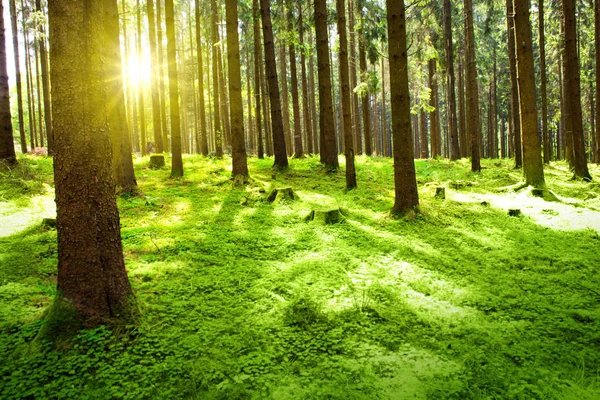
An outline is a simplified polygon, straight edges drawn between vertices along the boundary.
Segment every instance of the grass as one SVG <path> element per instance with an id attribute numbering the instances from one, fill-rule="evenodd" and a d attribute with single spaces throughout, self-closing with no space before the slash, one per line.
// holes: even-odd
<path id="1" fill-rule="evenodd" d="M 293 160 L 289 171 L 272 175 L 272 160 L 249 159 L 252 182 L 246 189 L 232 189 L 229 161 L 196 156 L 184 158 L 186 174 L 181 180 L 168 179 L 169 170 L 147 170 L 147 159 L 136 159 L 136 173 L 142 196 L 119 199 L 124 249 L 130 279 L 143 306 L 144 322 L 127 333 L 97 329 L 80 332 L 68 350 L 60 352 L 30 344 L 39 329 L 41 314 L 51 305 L 56 283 L 56 232 L 40 226 L 42 216 L 52 215 L 51 166 L 49 159 L 22 157 L 20 167 L 33 172 L 22 180 L 38 189 L 19 193 L 21 183 L 2 180 L 0 204 L 0 328 L 0 398 L 70 398 L 309 399 L 500 398 L 593 399 L 600 398 L 600 281 L 598 277 L 600 236 L 593 219 L 599 220 L 600 186 L 573 180 L 563 162 L 546 167 L 547 183 L 562 202 L 547 202 L 530 196 L 503 192 L 499 189 L 521 181 L 510 161 L 484 160 L 481 174 L 470 173 L 468 161 L 417 160 L 421 213 L 412 218 L 394 219 L 387 214 L 393 203 L 392 160 L 358 157 L 357 165 L 358 190 L 344 192 L 344 173 L 329 174 L 320 169 L 317 158 Z M 342 208 L 346 221 L 335 225 L 321 225 L 304 221 L 310 210 L 336 204 Z M 301 200 L 272 205 L 263 200 L 272 187 L 292 186 Z M 434 199 L 436 186 L 447 187 L 447 200 Z M 507 216 L 517 200 L 523 213 L 520 217 Z M 592 175 L 600 176 L 598 166 L 592 166 Z"/>

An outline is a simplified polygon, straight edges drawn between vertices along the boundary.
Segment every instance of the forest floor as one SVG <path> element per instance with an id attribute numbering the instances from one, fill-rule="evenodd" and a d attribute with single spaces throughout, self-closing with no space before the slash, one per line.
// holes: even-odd
<path id="1" fill-rule="evenodd" d="M 101 328 L 81 332 L 66 349 L 54 350 L 47 344 L 31 345 L 55 293 L 57 253 L 56 231 L 42 224 L 42 218 L 55 216 L 50 158 L 21 157 L 21 167 L 0 176 L 0 398 L 133 399 L 325 399 L 448 399 L 600 399 L 600 167 L 591 165 L 594 182 L 573 181 L 564 163 L 553 163 L 545 169 L 548 186 L 560 201 L 548 201 L 531 195 L 527 189 L 516 192 L 506 188 L 522 179 L 509 160 L 484 160 L 481 174 L 470 173 L 468 161 L 417 160 L 421 213 L 398 220 L 388 214 L 393 202 L 393 167 L 390 159 L 357 157 L 358 190 L 344 191 L 344 173 L 329 174 L 322 170 L 316 157 L 291 161 L 290 171 L 274 174 L 271 160 L 249 159 L 252 182 L 245 188 L 231 188 L 229 159 L 184 157 L 186 176 L 178 180 L 169 179 L 169 169 L 149 170 L 147 158 L 136 158 L 136 170 L 141 196 L 119 197 L 123 241 L 128 273 L 143 310 L 143 321 L 136 327 L 118 333 Z M 346 219 L 334 226 L 305 221 L 311 210 L 339 206 Z M 265 200 L 271 188 L 291 186 L 300 199 L 270 203 Z M 446 187 L 446 199 L 435 198 L 436 187 Z M 521 209 L 520 215 L 508 216 L 510 209 Z"/>

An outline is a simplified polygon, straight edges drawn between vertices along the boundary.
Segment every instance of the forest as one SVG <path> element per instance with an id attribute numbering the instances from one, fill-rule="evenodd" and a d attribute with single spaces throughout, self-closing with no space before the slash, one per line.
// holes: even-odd
<path id="1" fill-rule="evenodd" d="M 0 0 L 0 399 L 600 399 L 600 0 L 298 0 Z"/>

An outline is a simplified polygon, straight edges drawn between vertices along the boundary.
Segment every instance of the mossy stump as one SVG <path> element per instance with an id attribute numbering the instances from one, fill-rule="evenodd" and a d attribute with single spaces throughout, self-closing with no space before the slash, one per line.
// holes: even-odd
<path id="1" fill-rule="evenodd" d="M 444 200 L 446 197 L 446 191 L 445 187 L 436 187 L 435 198 L 437 199 Z"/>
<path id="2" fill-rule="evenodd" d="M 163 155 L 151 155 L 150 158 L 149 167 L 152 169 L 157 169 L 161 168 L 165 166 L 165 159 Z"/>
<path id="3" fill-rule="evenodd" d="M 344 221 L 345 219 L 341 212 L 339 208 L 335 207 L 330 208 L 312 210 L 308 216 L 306 217 L 306 221 L 313 221 L 319 224 L 323 225 L 327 225 L 340 223 Z"/>
<path id="4" fill-rule="evenodd" d="M 276 204 L 282 201 L 293 201 L 298 199 L 298 197 L 291 187 L 282 187 L 273 189 L 267 198 L 268 202 Z"/>
<path id="5" fill-rule="evenodd" d="M 508 211 L 508 215 L 514 217 L 519 217 L 522 213 L 520 209 L 509 209 Z"/>

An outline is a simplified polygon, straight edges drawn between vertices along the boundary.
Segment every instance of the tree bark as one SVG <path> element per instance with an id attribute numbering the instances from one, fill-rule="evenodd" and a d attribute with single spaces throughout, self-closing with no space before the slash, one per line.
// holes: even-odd
<path id="1" fill-rule="evenodd" d="M 260 43 L 260 10 L 258 4 L 258 0 L 253 0 L 253 30 L 254 52 L 254 72 L 255 96 L 256 118 L 257 142 L 257 155 L 259 159 L 264 159 L 263 130 L 261 124 L 261 109 L 262 105 L 261 98 L 261 81 L 260 77 L 261 63 L 261 57 L 262 51 Z"/>
<path id="2" fill-rule="evenodd" d="M 327 9 L 325 0 L 315 0 L 314 5 L 318 71 L 320 116 L 320 132 L 322 149 L 321 150 L 321 162 L 327 168 L 336 170 L 339 166 L 335 137 L 334 120 L 331 79 L 331 68 L 329 60 L 329 47 L 327 25 Z"/>
<path id="3" fill-rule="evenodd" d="M 462 57 L 459 62 L 458 87 L 458 112 L 459 130 L 461 138 L 463 145 L 460 150 L 461 150 L 461 156 L 466 158 L 470 153 L 470 142 L 467 131 L 466 126 L 465 103 L 465 88 L 464 69 L 464 65 Z"/>
<path id="4" fill-rule="evenodd" d="M 149 40 L 151 60 L 151 91 L 152 103 L 153 123 L 154 139 L 157 152 L 162 153 L 164 150 L 162 139 L 162 128 L 160 116 L 160 99 L 157 78 L 157 64 L 156 31 L 153 0 L 147 0 L 147 13 L 149 32 Z"/>
<path id="5" fill-rule="evenodd" d="M 301 119 L 300 112 L 300 105 L 297 72 L 297 65 L 295 44 L 290 41 L 289 47 L 290 67 L 291 80 L 293 113 L 294 129 L 294 157 L 298 158 L 304 155 L 302 139 Z M 288 4 L 288 31 L 292 33 L 293 27 L 293 4 L 290 4 L 290 0 L 287 0 Z"/>
<path id="6" fill-rule="evenodd" d="M 147 137 L 145 117 L 144 86 L 140 81 L 137 89 L 140 123 L 141 149 L 142 156 L 146 156 L 147 142 Z M 137 56 L 138 60 L 141 60 L 142 56 L 142 51 L 141 38 L 142 34 L 141 23 L 141 9 L 140 2 L 141 1 L 137 0 Z"/>
<path id="7" fill-rule="evenodd" d="M 221 121 L 221 100 L 219 84 L 218 59 L 219 58 L 217 46 L 219 45 L 220 39 L 218 28 L 218 14 L 217 1 L 213 0 L 211 2 L 211 28 L 212 44 L 211 48 L 212 60 L 213 94 L 213 105 L 214 109 L 213 114 L 215 141 L 216 157 L 223 157 L 223 135 Z"/>
<path id="8" fill-rule="evenodd" d="M 156 0 L 157 32 L 158 63 L 159 67 L 159 91 L 160 105 L 162 138 L 164 151 L 169 152 L 170 148 L 167 119 L 164 80 L 164 60 L 163 41 L 161 15 L 161 0 Z"/>
<path id="9" fill-rule="evenodd" d="M 49 155 L 53 154 L 54 143 L 52 125 L 51 97 L 50 90 L 48 63 L 48 58 L 45 41 L 45 30 L 43 24 L 39 24 L 39 40 L 38 42 L 41 60 L 40 61 L 42 73 L 42 86 L 43 92 L 44 114 L 44 122 L 46 130 L 48 147 L 48 153 Z M 40 13 L 42 13 L 41 2 L 40 0 L 36 0 L 36 10 Z"/>
<path id="10" fill-rule="evenodd" d="M 7 66 L 6 43 L 4 24 L 4 7 L 0 3 L 0 162 L 4 162 L 9 165 L 13 165 L 17 163 L 13 135 L 12 123 L 9 96 L 9 90 Z"/>
<path id="11" fill-rule="evenodd" d="M 340 42 L 339 59 L 343 116 L 343 129 L 345 140 L 344 140 L 346 164 L 346 189 L 354 189 L 357 185 L 355 168 L 352 123 L 350 85 L 349 71 L 348 44 L 346 29 L 346 11 L 345 0 L 336 0 L 336 7 L 338 16 L 337 27 Z"/>
<path id="12" fill-rule="evenodd" d="M 108 73 L 106 69 L 108 48 L 115 43 L 105 39 L 106 7 L 117 8 L 114 0 L 93 1 L 49 2 L 50 42 L 52 47 L 51 68 L 53 87 L 55 133 L 55 173 L 58 245 L 58 272 L 57 297 L 44 328 L 50 336 L 76 327 L 64 324 L 64 320 L 73 321 L 64 315 L 69 313 L 85 327 L 117 320 L 130 323 L 135 314 L 133 293 L 128 280 L 124 262 L 110 156 L 111 150 L 107 89 Z"/>
<path id="13" fill-rule="evenodd" d="M 517 56 L 517 69 L 522 139 L 523 143 L 523 167 L 526 184 L 536 187 L 544 187 L 544 177 L 540 143 L 538 135 L 538 125 L 536 101 L 535 80 L 530 15 L 530 0 L 514 0 L 513 4 L 514 10 L 515 36 Z"/>
<path id="14" fill-rule="evenodd" d="M 167 51 L 169 86 L 170 107 L 171 127 L 171 142 L 172 162 L 171 177 L 181 177 L 184 173 L 183 169 L 181 141 L 181 126 L 179 104 L 179 92 L 177 71 L 175 31 L 174 17 L 173 0 L 165 0 L 165 15 L 167 43 Z"/>
<path id="15" fill-rule="evenodd" d="M 313 134 L 309 111 L 310 105 L 307 77 L 306 58 L 306 51 L 304 48 L 304 27 L 302 7 L 302 2 L 298 0 L 298 12 L 299 36 L 300 34 L 299 41 L 301 51 L 302 98 L 303 115 L 307 151 L 310 155 L 312 152 L 312 146 Z"/>
<path id="16" fill-rule="evenodd" d="M 538 24 L 539 49 L 540 65 L 539 63 L 540 73 L 540 91 L 542 110 L 542 119 L 541 117 L 542 131 L 543 163 L 548 164 L 551 158 L 550 147 L 548 136 L 548 110 L 547 89 L 545 45 L 544 4 L 544 0 L 538 0 L 538 16 L 539 26 Z"/>
<path id="17" fill-rule="evenodd" d="M 466 70 L 467 85 L 466 89 L 467 105 L 466 109 L 467 119 L 467 130 L 471 135 L 471 168 L 473 172 L 477 172 L 481 171 L 480 156 L 481 125 L 480 122 L 477 71 L 475 56 L 475 46 L 473 24 L 473 17 L 472 0 L 464 0 L 465 29 L 466 53 L 466 61 L 467 65 Z"/>
<path id="18" fill-rule="evenodd" d="M 33 83 L 33 79 L 31 69 L 31 62 L 28 29 L 26 22 L 26 9 L 23 0 L 21 0 L 21 8 L 23 13 L 22 24 L 25 46 L 25 63 L 27 87 L 28 120 L 29 121 L 30 141 L 32 149 L 34 149 L 39 146 L 35 119 L 35 107 Z"/>
<path id="19" fill-rule="evenodd" d="M 446 76 L 448 107 L 447 113 L 448 125 L 449 151 L 451 160 L 456 160 L 460 158 L 460 152 L 457 122 L 456 104 L 455 85 L 453 44 L 452 33 L 451 10 L 450 0 L 444 0 L 443 6 L 444 10 L 444 46 L 446 58 Z"/>
<path id="20" fill-rule="evenodd" d="M 262 24 L 264 41 L 265 61 L 265 65 L 268 83 L 268 89 L 271 108 L 271 114 L 272 132 L 274 156 L 275 156 L 274 167 L 285 168 L 288 166 L 281 106 L 280 94 L 277 75 L 272 24 L 271 21 L 270 0 L 260 0 Z"/>
<path id="21" fill-rule="evenodd" d="M 350 82 L 352 94 L 353 106 L 352 114 L 353 116 L 353 130 L 354 144 L 357 154 L 362 154 L 362 147 L 359 110 L 359 98 L 358 93 L 353 92 L 357 85 L 357 69 L 356 71 L 357 59 L 356 54 L 355 11 L 354 0 L 349 0 L 348 11 L 349 9 L 349 26 L 350 38 L 349 43 L 350 49 L 349 53 L 350 59 L 349 63 L 350 65 Z"/>
<path id="22" fill-rule="evenodd" d="M 394 162 L 395 201 L 391 213 L 404 214 L 411 210 L 416 209 L 419 205 L 413 149 L 410 112 L 410 100 L 408 80 L 408 65 L 406 39 L 406 29 L 405 8 L 404 1 L 386 0 L 389 44 L 389 65 L 390 71 L 395 71 L 390 77 Z"/>
<path id="23" fill-rule="evenodd" d="M 15 0 L 9 0 L 10 16 L 12 29 L 13 49 L 16 80 L 17 101 L 18 111 L 19 130 L 20 134 L 21 150 L 23 154 L 27 153 L 27 144 L 25 132 L 23 107 L 22 90 L 20 67 L 19 47 L 18 38 L 18 34 L 17 15 L 16 11 Z"/>
<path id="24" fill-rule="evenodd" d="M 357 0 L 358 11 L 361 21 L 359 28 L 357 29 L 359 53 L 359 62 L 361 79 L 362 83 L 366 83 L 368 73 L 367 68 L 366 47 L 364 31 L 362 27 L 366 22 L 362 15 L 362 10 L 365 0 Z M 372 138 L 371 131 L 370 108 L 368 91 L 362 94 L 362 105 L 363 127 L 364 147 L 365 153 L 368 157 L 372 155 Z"/>
<path id="25" fill-rule="evenodd" d="M 596 154 L 596 163 L 600 163 L 600 0 L 594 0 L 594 13 L 595 17 L 594 32 L 595 54 L 595 107 L 596 113 L 595 117 L 596 133 L 596 144 L 597 146 L 595 150 Z"/>
<path id="26" fill-rule="evenodd" d="M 520 114 L 519 97 L 517 76 L 516 55 L 514 28 L 514 13 L 513 0 L 506 0 L 507 16 L 507 32 L 508 52 L 511 87 L 511 102 L 513 135 L 513 145 L 515 157 L 515 168 L 522 168 L 522 145 L 520 123 Z"/>
<path id="27" fill-rule="evenodd" d="M 563 0 L 562 5 L 564 17 L 565 34 L 566 72 L 567 81 L 565 94 L 570 100 L 569 105 L 570 111 L 567 116 L 571 118 L 574 161 L 574 171 L 576 176 L 585 180 L 591 180 L 591 176 L 588 169 L 585 151 L 581 103 L 580 74 L 576 27 L 575 4 L 574 0 Z"/>
<path id="28" fill-rule="evenodd" d="M 201 6 L 199 0 L 195 0 L 195 19 L 196 25 L 195 29 L 198 70 L 199 92 L 199 105 L 198 103 L 200 122 L 199 120 L 200 138 L 200 153 L 205 156 L 208 154 L 208 144 L 206 126 L 206 117 L 204 89 L 204 72 L 202 52 L 201 29 L 200 8 Z"/>
<path id="29" fill-rule="evenodd" d="M 245 182 L 248 176 L 248 171 L 244 131 L 242 92 L 239 41 L 237 0 L 226 0 L 226 16 L 228 68 L 230 109 L 231 121 L 232 149 L 232 173 L 234 180 L 241 176 Z"/>

